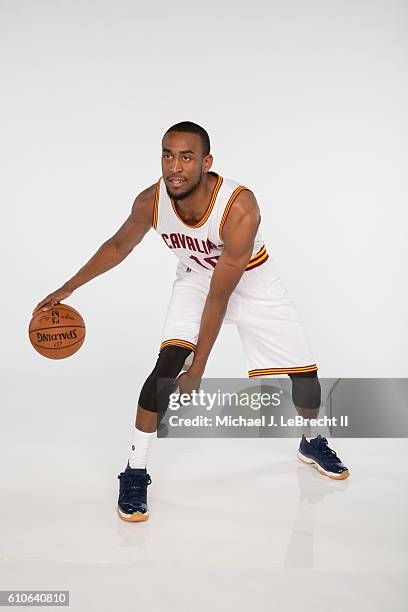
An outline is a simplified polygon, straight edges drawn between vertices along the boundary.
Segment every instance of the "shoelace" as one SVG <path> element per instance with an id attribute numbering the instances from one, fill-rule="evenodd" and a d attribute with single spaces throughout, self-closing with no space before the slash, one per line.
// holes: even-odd
<path id="1" fill-rule="evenodd" d="M 335 451 L 328 446 L 328 442 L 326 438 L 322 437 L 319 441 L 317 446 L 322 455 L 324 455 L 325 459 L 332 463 L 336 463 L 340 462 L 340 460 L 337 455 Z"/>
<path id="2" fill-rule="evenodd" d="M 130 503 L 146 503 L 146 489 L 147 485 L 151 484 L 151 477 L 147 474 L 140 474 L 136 475 L 123 473 L 117 477 L 123 482 L 122 495 L 126 497 L 126 501 Z"/>

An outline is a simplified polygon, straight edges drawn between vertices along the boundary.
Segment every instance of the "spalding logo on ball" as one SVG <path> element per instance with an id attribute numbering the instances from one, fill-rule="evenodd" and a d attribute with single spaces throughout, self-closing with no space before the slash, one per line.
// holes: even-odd
<path id="1" fill-rule="evenodd" d="M 86 329 L 84 321 L 79 312 L 72 307 L 66 304 L 58 303 L 54 308 L 44 311 L 39 311 L 31 320 L 29 327 L 29 337 L 32 345 L 39 354 L 51 359 L 62 359 L 70 356 L 77 352 L 84 342 Z"/>

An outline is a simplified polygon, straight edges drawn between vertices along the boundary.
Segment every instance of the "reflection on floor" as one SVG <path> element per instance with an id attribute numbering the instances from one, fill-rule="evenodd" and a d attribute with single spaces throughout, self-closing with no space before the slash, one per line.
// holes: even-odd
<path id="1" fill-rule="evenodd" d="M 156 439 L 153 445 L 149 470 L 153 481 L 149 489 L 150 520 L 145 523 L 127 524 L 116 515 L 118 485 L 117 474 L 124 468 L 127 452 L 123 446 L 88 446 L 78 441 L 75 449 L 52 442 L 47 447 L 6 445 L 3 449 L 2 476 L 0 589 L 70 589 L 70 609 L 105 611 L 120 605 L 121 610 L 189 610 L 255 610 L 367 612 L 406 610 L 407 595 L 407 492 L 404 460 L 408 445 L 405 439 L 338 439 L 329 441 L 350 470 L 351 478 L 338 482 L 322 476 L 315 469 L 296 460 L 297 441 L 293 439 L 229 440 Z"/>

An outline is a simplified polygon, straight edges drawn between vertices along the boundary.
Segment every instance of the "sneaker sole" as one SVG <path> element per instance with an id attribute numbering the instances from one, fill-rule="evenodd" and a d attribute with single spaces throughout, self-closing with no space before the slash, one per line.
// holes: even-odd
<path id="1" fill-rule="evenodd" d="M 350 475 L 348 470 L 344 471 L 339 474 L 335 474 L 327 471 L 322 468 L 317 462 L 305 456 L 298 450 L 297 456 L 300 461 L 307 464 L 315 464 L 318 469 L 319 473 L 333 479 L 338 480 L 346 479 Z"/>
<path id="2" fill-rule="evenodd" d="M 132 514 L 131 515 L 122 513 L 118 507 L 117 511 L 120 518 L 125 521 L 132 522 L 140 522 L 148 520 L 150 514 L 146 513 L 136 512 Z"/>

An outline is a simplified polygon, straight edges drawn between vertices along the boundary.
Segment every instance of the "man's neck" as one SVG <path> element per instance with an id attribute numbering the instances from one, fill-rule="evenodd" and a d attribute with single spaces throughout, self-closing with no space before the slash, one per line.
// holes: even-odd
<path id="1" fill-rule="evenodd" d="M 203 215 L 207 209 L 217 178 L 207 172 L 204 175 L 200 185 L 195 192 L 186 198 L 179 201 L 175 200 L 178 210 L 188 223 L 191 217 L 194 221 L 194 219 Z"/>

